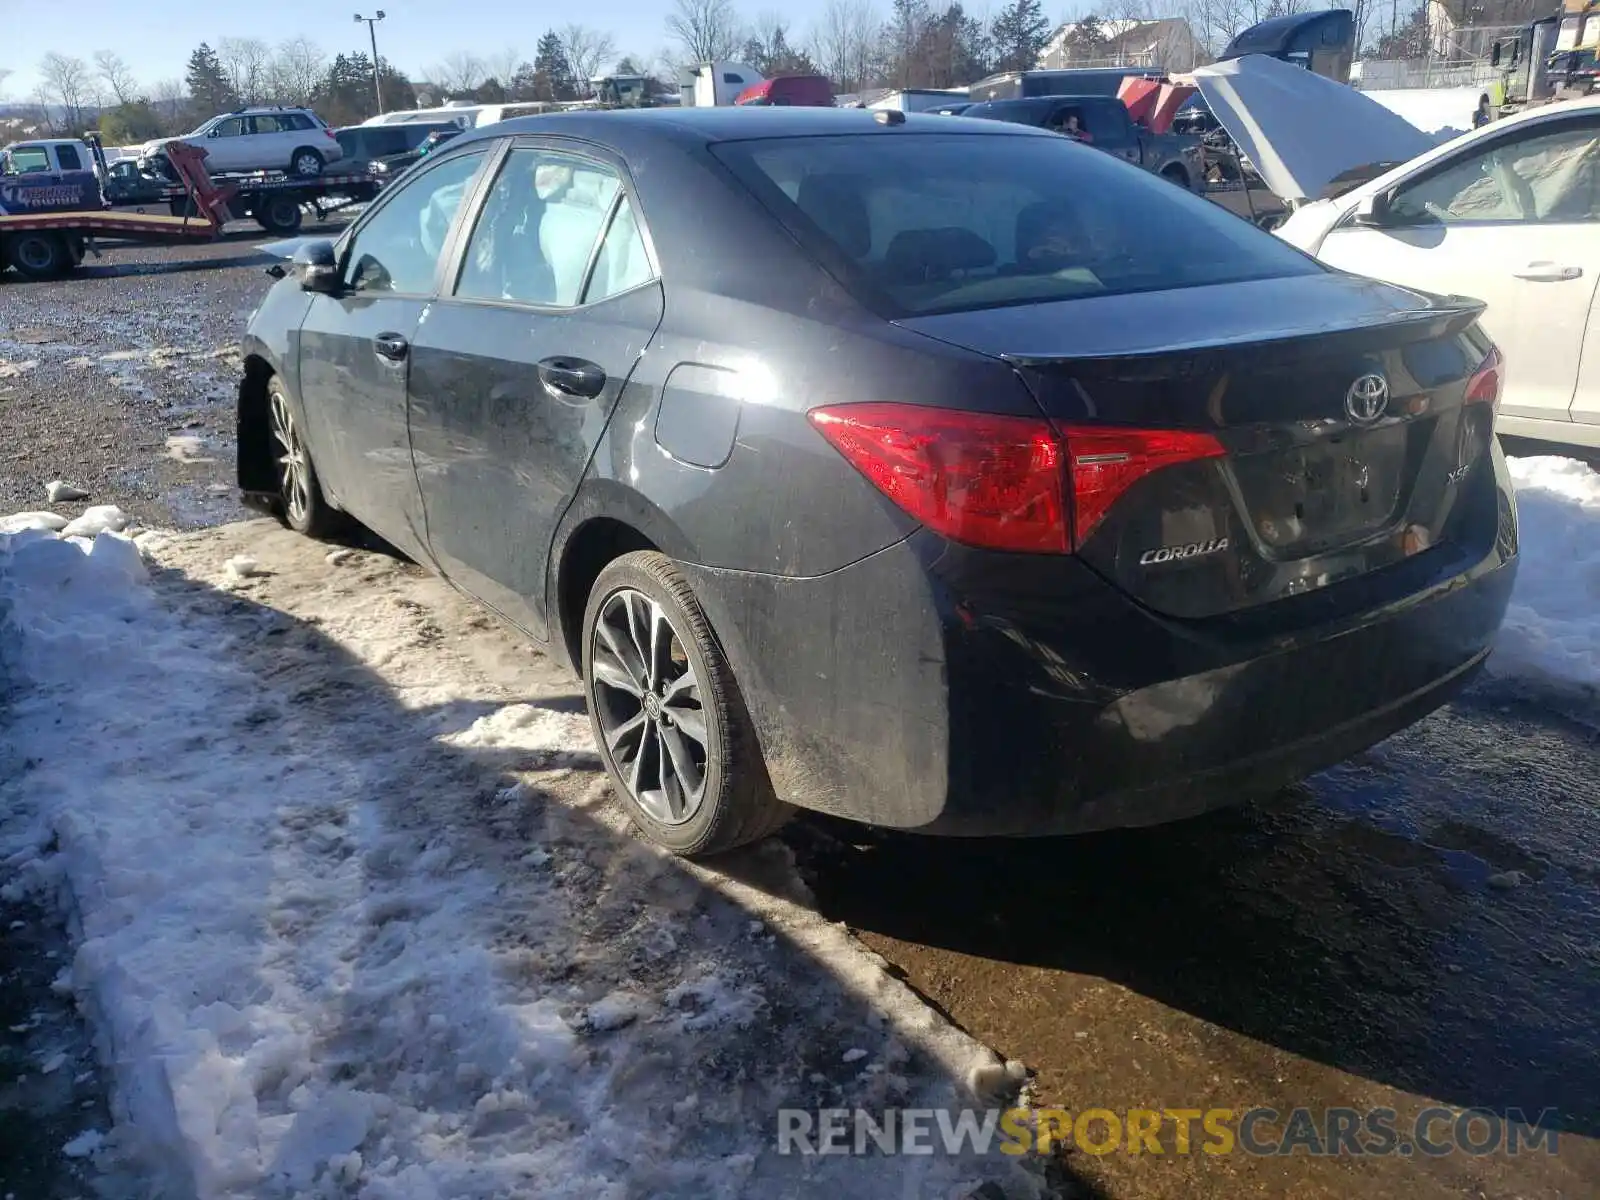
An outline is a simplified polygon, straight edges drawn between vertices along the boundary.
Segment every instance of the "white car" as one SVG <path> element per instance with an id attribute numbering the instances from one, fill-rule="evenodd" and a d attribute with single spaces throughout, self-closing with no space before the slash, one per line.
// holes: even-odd
<path id="1" fill-rule="evenodd" d="M 1488 304 L 1482 324 L 1506 357 L 1506 372 L 1497 427 L 1501 433 L 1592 449 L 1600 448 L 1600 313 L 1595 304 L 1600 274 L 1600 97 L 1532 108 L 1438 145 L 1410 126 L 1411 142 L 1388 110 L 1348 87 L 1284 64 L 1246 66 L 1196 71 L 1196 82 L 1221 123 L 1256 164 L 1268 186 L 1295 208 L 1276 234 L 1339 269 L 1430 292 L 1474 297 Z M 1366 164 L 1404 160 L 1334 199 L 1317 199 L 1335 177 Z"/>
<path id="2" fill-rule="evenodd" d="M 145 144 L 141 151 L 141 160 L 156 156 L 166 141 L 179 140 L 207 150 L 206 168 L 211 173 L 266 170 L 284 171 L 297 176 L 319 176 L 327 165 L 344 157 L 333 131 L 308 108 L 250 108 L 213 117 L 195 130 L 176 139 L 159 139 Z"/>

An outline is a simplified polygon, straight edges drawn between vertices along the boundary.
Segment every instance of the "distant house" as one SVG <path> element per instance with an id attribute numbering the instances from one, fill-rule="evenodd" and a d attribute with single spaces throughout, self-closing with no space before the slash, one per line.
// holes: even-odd
<path id="1" fill-rule="evenodd" d="M 1084 22 L 1069 22 L 1058 27 L 1043 49 L 1037 64 L 1040 69 L 1062 69 L 1085 66 L 1137 66 L 1170 71 L 1187 71 L 1212 60 L 1184 18 L 1168 18 L 1151 21 L 1125 20 L 1101 20 L 1091 25 Z"/>
<path id="2" fill-rule="evenodd" d="M 1448 62 L 1464 62 L 1488 57 L 1496 40 L 1509 35 L 1532 21 L 1552 14 L 1557 9 L 1551 0 L 1429 0 L 1427 11 L 1429 48 L 1432 57 Z"/>

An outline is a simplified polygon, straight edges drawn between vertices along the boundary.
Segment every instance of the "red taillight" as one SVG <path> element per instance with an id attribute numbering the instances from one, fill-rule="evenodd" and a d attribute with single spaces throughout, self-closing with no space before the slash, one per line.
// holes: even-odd
<path id="1" fill-rule="evenodd" d="M 1064 426 L 1074 498 L 1074 545 L 1082 546 L 1118 498 L 1137 481 L 1158 470 L 1181 463 L 1225 456 L 1225 450 L 1213 435 L 1201 432 L 1070 425 Z"/>
<path id="2" fill-rule="evenodd" d="M 912 517 L 954 541 L 999 550 L 1062 553 L 1084 544 L 1117 499 L 1142 477 L 1171 465 L 1225 455 L 1222 445 L 1209 433 L 1071 425 L 1057 428 L 1045 419 L 999 416 L 893 403 L 864 403 L 817 409 L 808 414 L 815 427 L 869 480 Z M 1067 506 L 1068 480 L 1073 504 L 1070 521 Z"/>
<path id="3" fill-rule="evenodd" d="M 1047 420 L 982 414 L 892 403 L 863 403 L 813 410 L 808 417 L 823 435 L 882 492 L 915 519 L 953 540 L 990 549 L 1030 552 L 1065 552 L 1069 550 L 1064 489 L 1064 457 L 1062 443 Z"/>
<path id="4" fill-rule="evenodd" d="M 1492 347 L 1468 382 L 1465 393 L 1465 404 L 1486 403 L 1497 412 L 1503 385 L 1504 361 L 1498 347 Z"/>

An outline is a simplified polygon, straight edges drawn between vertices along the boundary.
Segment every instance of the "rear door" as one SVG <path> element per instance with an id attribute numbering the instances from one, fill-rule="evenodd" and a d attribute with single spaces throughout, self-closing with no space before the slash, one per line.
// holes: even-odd
<path id="1" fill-rule="evenodd" d="M 343 506 L 392 543 L 413 556 L 425 553 L 421 505 L 413 472 L 406 423 L 406 384 L 411 365 L 411 340 L 436 288 L 440 267 L 453 235 L 456 218 L 491 150 L 489 144 L 438 161 L 401 186 L 389 191 L 344 241 L 342 252 L 343 290 L 338 296 L 317 295 L 302 324 L 299 347 L 300 387 L 318 472 Z"/>
<path id="2" fill-rule="evenodd" d="M 481 202 L 446 291 L 415 335 L 409 388 L 411 443 L 432 552 L 447 576 L 540 639 L 548 636 L 544 599 L 548 554 L 557 523 L 572 499 L 622 388 L 662 319 L 663 294 L 623 164 L 597 150 L 576 150 L 523 139 L 507 153 Z"/>
<path id="3" fill-rule="evenodd" d="M 1584 338 L 1600 275 L 1600 115 L 1591 113 L 1514 128 L 1501 138 L 1484 139 L 1397 186 L 1391 206 L 1398 225 L 1381 228 L 1345 225 L 1328 234 L 1318 254 L 1322 260 L 1341 269 L 1435 292 L 1470 296 L 1488 303 L 1484 326 L 1506 355 L 1505 414 L 1567 421 L 1577 386 Z"/>

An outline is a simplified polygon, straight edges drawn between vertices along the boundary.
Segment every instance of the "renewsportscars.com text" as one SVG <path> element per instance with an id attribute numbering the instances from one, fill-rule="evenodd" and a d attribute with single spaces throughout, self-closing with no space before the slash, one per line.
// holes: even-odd
<path id="1" fill-rule="evenodd" d="M 888 1109 L 877 1113 L 858 1109 L 778 1110 L 777 1150 L 781 1154 L 821 1155 L 882 1154 L 929 1155 L 1048 1153 L 1069 1146 L 1090 1154 L 1226 1155 L 1240 1152 L 1260 1156 L 1423 1156 L 1558 1153 L 1554 1111 L 1546 1109 L 1530 1119 L 1520 1110 L 1425 1108 L 1405 1122 L 1394 1109 L 1296 1108 L 1286 1112 L 1259 1106 L 1242 1111 L 1228 1108 L 1108 1109 L 1012 1109 L 1002 1110 Z"/>

